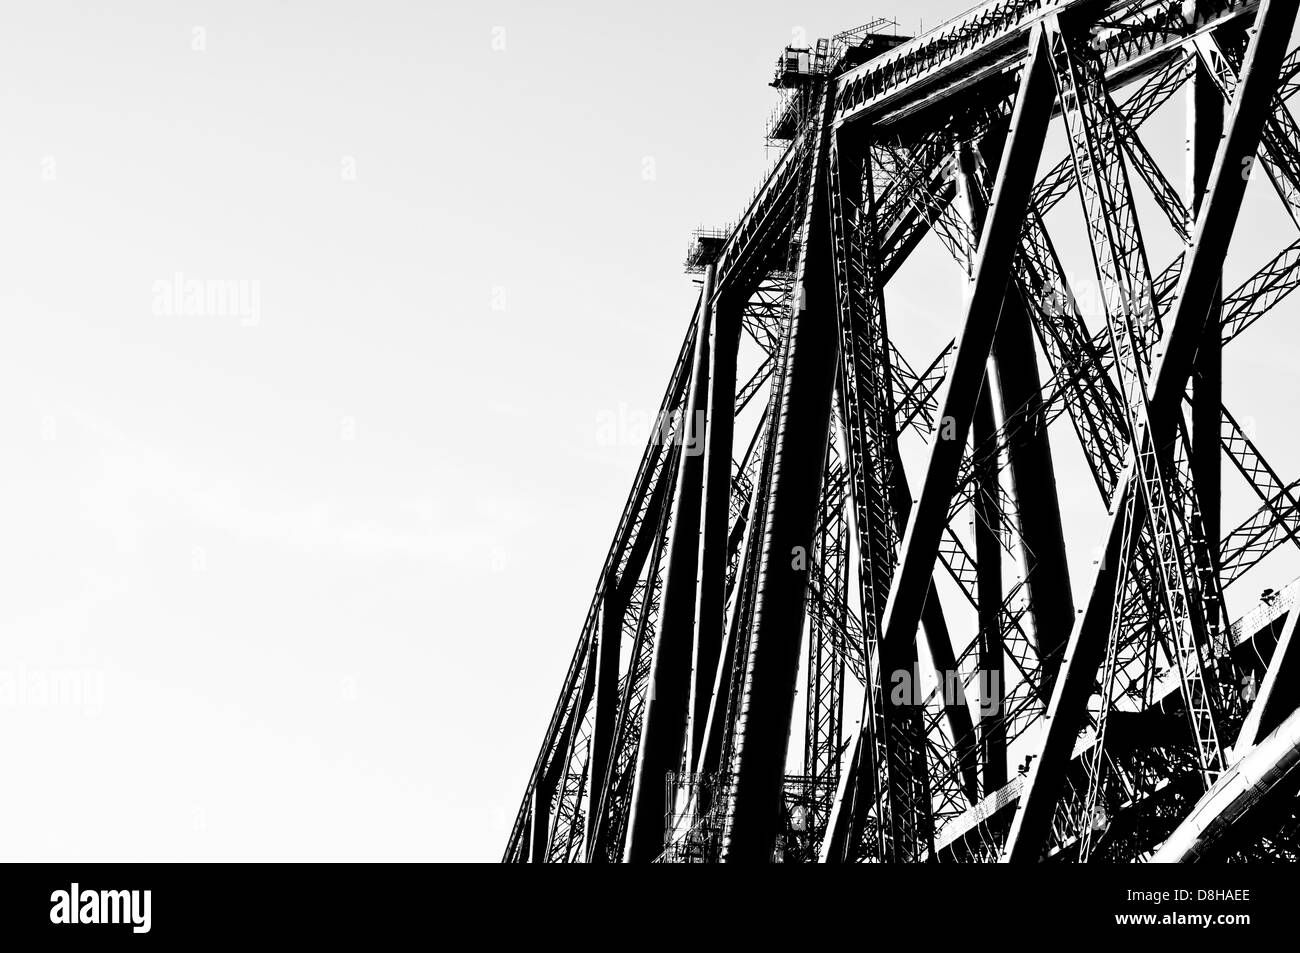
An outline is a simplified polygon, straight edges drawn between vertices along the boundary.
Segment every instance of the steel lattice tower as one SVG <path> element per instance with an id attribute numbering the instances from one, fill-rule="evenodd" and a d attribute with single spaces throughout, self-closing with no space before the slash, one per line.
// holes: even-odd
<path id="1" fill-rule="evenodd" d="M 1300 52 L 1285 53 L 1300 0 L 994 0 L 911 40 L 888 33 L 882 20 L 782 55 L 773 84 L 783 97 L 768 134 L 783 150 L 735 227 L 695 235 L 686 263 L 702 287 L 505 851 L 506 862 L 887 861 L 1294 859 L 1300 839 L 1299 580 L 1231 623 L 1224 591 L 1277 547 L 1300 544 L 1300 481 L 1284 482 L 1222 401 L 1223 350 L 1300 284 L 1300 130 L 1286 103 L 1300 85 Z M 942 246 L 967 277 L 954 340 L 936 354 L 906 357 L 886 318 L 885 288 L 922 240 Z M 1299 236 L 1236 288 L 1220 278 L 1251 176 L 1263 172 Z M 1066 446 L 1083 460 L 1106 515 L 1087 539 L 1066 538 L 1053 456 Z M 1079 201 L 1077 245 L 1089 249 L 1101 302 L 1091 313 L 1077 301 L 1047 216 L 1062 201 Z M 1177 93 L 1187 104 L 1185 187 L 1175 188 L 1138 133 Z M 1238 527 L 1220 526 L 1222 472 L 1243 477 L 1260 509 Z M 1144 237 L 1143 227 L 1176 236 L 1172 259 Z M 922 446 L 918 465 L 904 467 L 903 438 Z M 1064 143 L 1060 162 L 1043 161 L 1048 137 Z M 1066 554 L 1098 554 L 1073 575 Z"/>

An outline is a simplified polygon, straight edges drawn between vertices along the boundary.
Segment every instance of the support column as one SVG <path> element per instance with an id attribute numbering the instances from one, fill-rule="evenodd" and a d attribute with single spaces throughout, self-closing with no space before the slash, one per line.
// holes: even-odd
<path id="1" fill-rule="evenodd" d="M 1210 310 L 1197 352 L 1193 374 L 1193 401 L 1191 425 L 1191 468 L 1204 533 L 1215 573 L 1219 571 L 1221 528 L 1221 438 L 1222 370 L 1221 288 L 1216 287 L 1211 300 Z M 1188 165 L 1190 232 L 1203 202 L 1215 153 L 1222 135 L 1224 101 L 1206 67 L 1198 58 L 1188 97 Z M 1219 623 L 1217 601 L 1207 600 L 1203 607 L 1211 630 Z"/>
<path id="2" fill-rule="evenodd" d="M 585 843 L 592 843 L 598 825 L 600 806 L 613 745 L 619 694 L 618 690 L 623 618 L 627 607 L 614 598 L 617 588 L 611 583 L 607 583 L 601 609 L 594 661 L 595 671 L 587 792 L 588 803 L 585 821 Z"/>
<path id="3" fill-rule="evenodd" d="M 752 621 L 750 655 L 740 702 L 729 822 L 723 845 L 724 862 L 769 862 L 780 820 L 782 786 L 795 693 L 812 550 L 825 460 L 838 355 L 838 336 L 830 255 L 827 175 L 832 97 L 828 88 L 818 96 L 819 119 L 815 139 L 791 329 L 783 355 L 785 384 L 780 403 Z"/>
<path id="4" fill-rule="evenodd" d="M 545 863 L 549 836 L 549 819 L 550 801 L 554 794 L 554 785 L 541 780 L 533 789 L 528 829 L 528 863 Z"/>
<path id="5" fill-rule="evenodd" d="M 720 657 L 720 664 L 715 671 L 714 682 L 695 770 L 706 773 L 718 770 L 721 764 L 727 726 L 727 715 L 733 671 L 741 637 L 741 628 L 747 594 L 746 571 L 752 560 L 751 554 L 758 543 L 756 529 L 759 523 L 755 509 L 762 505 L 764 482 L 761 472 L 742 519 L 745 524 L 742 544 L 731 595 L 731 603 L 725 622 L 725 638 Z"/>
<path id="6" fill-rule="evenodd" d="M 572 758 L 577 732 L 577 725 L 591 700 L 595 683 L 594 668 L 595 644 L 589 640 L 585 650 L 588 656 L 584 677 L 574 706 L 569 710 L 564 726 L 551 753 L 551 758 L 542 772 L 534 789 L 530 832 L 529 863 L 546 863 L 549 855 L 553 833 L 550 808 L 557 791 L 562 791 L 567 769 Z"/>
<path id="7" fill-rule="evenodd" d="M 1003 708 L 1005 689 L 1005 655 L 1001 627 L 1001 609 L 1003 597 L 1002 554 L 999 536 L 1000 513 L 998 463 L 995 458 L 979 465 L 974 496 L 978 615 L 979 619 L 978 648 L 980 716 L 979 740 L 983 782 L 982 793 L 987 795 L 1003 786 L 1007 779 L 1007 736 Z M 972 431 L 973 444 L 977 447 L 994 436 L 997 429 L 987 380 L 976 405 Z"/>
<path id="8" fill-rule="evenodd" d="M 1018 299 L 1010 285 L 1001 305 L 1003 313 L 994 339 L 993 352 L 975 410 L 972 428 L 971 451 L 976 468 L 976 484 L 973 499 L 977 580 L 979 697 L 980 705 L 979 760 L 982 771 L 982 793 L 986 795 L 1007 783 L 1007 731 L 1003 721 L 1005 692 L 1005 653 L 1002 630 L 1002 606 L 1005 591 L 999 535 L 1001 512 L 1000 460 L 995 453 L 991 458 L 981 457 L 981 450 L 995 441 L 998 424 L 992 397 L 999 338 L 1008 333 L 1005 323 L 1024 315 L 1008 314 L 1007 302 Z M 972 232 L 977 241 L 982 232 L 987 212 L 977 175 L 978 167 L 973 153 L 964 143 L 957 152 L 961 196 L 965 201 Z M 1004 422 L 1009 411 L 1004 401 L 1001 407 Z"/>
<path id="9" fill-rule="evenodd" d="M 833 823 L 819 853 L 819 862 L 838 863 L 849 858 L 862 833 L 868 814 L 876 801 L 878 782 L 870 745 L 864 743 L 871 713 L 870 699 L 867 695 L 858 729 L 844 762 L 832 814 Z M 963 692 L 944 693 L 943 703 L 962 780 L 962 789 L 973 806 L 979 799 L 979 747 L 976 729 Z M 935 673 L 941 684 L 960 685 L 955 653 L 941 602 L 932 575 L 922 611 L 921 622 Z M 890 491 L 892 508 L 900 536 L 904 533 L 913 502 L 904 467 L 895 444 Z"/>
<path id="10" fill-rule="evenodd" d="M 713 314 L 709 348 L 708 387 L 704 433 L 703 498 L 699 547 L 686 768 L 693 771 L 704 743 L 706 724 L 725 629 L 726 597 L 733 442 L 737 375 L 737 356 L 741 327 L 741 303 L 728 299 L 710 306 Z M 711 299 L 716 265 L 706 265 L 705 288 Z"/>
<path id="11" fill-rule="evenodd" d="M 973 720 L 963 692 L 942 695 L 944 708 L 963 781 L 963 789 L 973 805 L 978 800 L 978 740 Z M 932 573 L 921 614 L 921 625 L 932 665 L 941 684 L 960 684 L 960 676 L 952 639 Z M 902 460 L 895 443 L 893 466 L 893 479 L 890 490 L 896 528 L 900 538 L 905 534 L 908 514 L 912 511 L 913 500 Z M 916 664 L 914 652 L 906 664 Z"/>
<path id="12" fill-rule="evenodd" d="M 1000 325 L 995 339 L 992 363 L 1001 418 L 1008 431 L 1022 435 L 1008 447 L 1009 471 L 1022 550 L 1030 612 L 1040 663 L 1040 695 L 1049 698 L 1061 657 L 1074 621 L 1074 605 L 1053 459 L 1042 400 L 1042 386 L 1029 318 L 1018 292 L 1012 289 L 1004 300 Z"/>
<path id="13" fill-rule="evenodd" d="M 911 516 L 885 614 L 883 635 L 885 643 L 900 643 L 914 638 L 948 512 L 951 493 L 970 430 L 974 405 L 984 377 L 1022 220 L 1053 102 L 1049 60 L 1040 29 L 1035 29 L 995 188 L 993 201 L 977 254 L 971 290 L 941 412 L 939 437 L 931 444 L 930 457 L 918 500 Z"/>
<path id="14" fill-rule="evenodd" d="M 627 737 L 628 719 L 632 717 L 632 706 L 641 698 L 631 679 L 618 699 L 618 707 L 611 734 L 611 746 L 603 783 L 591 793 L 595 823 L 589 826 L 589 835 L 583 847 L 588 863 L 603 863 L 611 860 L 606 846 L 612 820 L 610 816 L 611 797 L 618 782 L 613 770 L 618 744 Z M 654 497 L 643 518 L 639 537 L 650 540 L 645 578 L 649 588 L 660 578 L 660 569 L 667 547 L 668 499 L 673 489 L 677 457 L 670 451 L 664 462 Z M 648 587 L 639 606 L 631 656 L 627 664 L 628 674 L 640 671 L 649 634 L 653 597 Z M 628 561 L 624 583 L 620 589 L 630 593 L 622 605 L 629 604 L 634 579 L 640 576 L 644 557 Z"/>
<path id="15" fill-rule="evenodd" d="M 930 449 L 930 457 L 917 503 L 912 511 L 882 623 L 882 660 L 889 664 L 887 684 L 895 683 L 893 660 L 903 655 L 899 646 L 915 639 L 946 519 L 951 493 L 970 431 L 974 403 L 985 374 L 1025 210 L 1054 101 L 1049 55 L 1041 26 L 1032 30 L 1018 95 L 999 166 L 988 218 L 976 254 L 973 278 L 940 416 L 940 430 Z M 837 840 L 843 833 L 838 828 L 847 822 L 843 799 L 837 803 L 826 837 Z M 886 715 L 903 723 L 907 715 L 892 692 L 887 694 Z M 911 672 L 901 672 L 900 677 L 911 678 Z"/>
<path id="16" fill-rule="evenodd" d="M 1030 318 L 1017 288 L 1009 285 L 994 340 L 989 379 L 993 386 L 997 424 L 1016 437 L 1007 448 L 1008 467 L 1035 646 L 1040 659 L 1040 697 L 1049 698 L 1057 667 L 1074 619 L 1073 600 L 1053 460 L 1042 401 L 1042 387 Z M 961 163 L 961 191 L 978 234 L 987 211 L 976 174 L 978 167 L 975 155 L 967 155 Z M 987 154 L 988 140 L 980 153 Z"/>
<path id="17" fill-rule="evenodd" d="M 628 553 L 621 577 L 616 581 L 612 575 L 606 579 L 599 609 L 595 665 L 596 679 L 593 698 L 589 777 L 586 792 L 584 853 L 588 860 L 599 856 L 606 822 L 603 815 L 610 781 L 609 769 L 614 753 L 619 722 L 628 699 L 620 697 L 619 689 L 623 625 L 635 588 L 652 550 L 657 561 L 662 529 L 661 522 L 667 495 L 673 481 L 666 465 L 659 475 Z"/>
<path id="18" fill-rule="evenodd" d="M 685 416 L 678 430 L 681 443 L 663 592 L 639 750 L 624 858 L 625 862 L 649 862 L 660 854 L 664 846 L 666 801 L 665 776 L 680 769 L 689 702 L 694 629 L 704 460 L 702 442 L 708 395 L 708 375 L 712 314 L 712 288 L 706 288 L 701 300 Z"/>

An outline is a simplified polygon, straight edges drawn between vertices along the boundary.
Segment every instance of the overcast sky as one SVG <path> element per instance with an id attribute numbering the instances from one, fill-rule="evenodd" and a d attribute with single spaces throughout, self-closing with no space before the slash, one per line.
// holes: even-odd
<path id="1" fill-rule="evenodd" d="M 769 163 L 762 132 L 776 95 L 766 84 L 782 46 L 893 15 L 906 33 L 960 11 L 956 2 L 484 3 L 370 2 L 164 2 L 12 4 L 0 18 L 0 415 L 4 452 L 0 459 L 0 853 L 9 860 L 338 859 L 497 859 L 516 809 L 639 456 L 635 420 L 656 408 L 696 294 L 680 263 L 691 228 L 735 219 Z M 1292 435 L 1294 324 L 1278 315 L 1243 337 L 1226 389 L 1286 478 L 1300 470 Z M 919 360 L 955 331 L 960 274 L 911 263 L 890 293 L 891 326 L 912 328 Z M 1252 226 L 1251 270 L 1295 233 L 1266 191 Z M 1087 532 L 1091 486 L 1073 479 L 1070 526 Z M 1178 172 L 1179 112 L 1161 133 Z M 1253 507 L 1240 495 L 1226 525 Z"/>

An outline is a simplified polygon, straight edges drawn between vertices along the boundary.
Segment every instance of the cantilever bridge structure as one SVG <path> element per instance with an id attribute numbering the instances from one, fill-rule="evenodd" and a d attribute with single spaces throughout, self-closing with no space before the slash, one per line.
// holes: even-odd
<path id="1" fill-rule="evenodd" d="M 1300 282 L 1300 130 L 1286 103 L 1300 85 L 1300 54 L 1287 52 L 1300 0 L 995 0 L 914 39 L 889 35 L 878 22 L 782 55 L 774 82 L 783 97 L 768 131 L 781 153 L 735 227 L 696 234 L 686 262 L 701 291 L 544 737 L 504 854 L 506 862 L 829 862 L 1294 860 L 1300 840 L 1300 581 L 1251 599 L 1234 584 L 1275 549 L 1300 546 L 1300 482 L 1282 479 L 1223 400 L 1223 364 L 1241 334 L 1268 335 L 1268 315 Z M 887 321 L 885 287 L 921 244 L 952 258 L 964 285 L 946 348 L 909 356 Z M 1238 284 L 1223 280 L 1224 259 L 1252 227 L 1239 214 L 1252 178 L 1294 223 L 1297 237 Z M 1172 102 L 1184 102 L 1185 167 L 1172 177 L 1143 142 L 1142 126 Z M 1100 515 L 1067 534 L 1057 476 L 1066 455 L 1083 462 L 1078 488 Z M 1099 302 L 1083 308 L 1061 258 L 1067 243 L 1085 251 Z M 1227 481 L 1244 481 L 1257 508 L 1240 526 L 1221 517 Z M 1079 203 L 1070 219 L 1048 213 L 1062 202 Z"/>

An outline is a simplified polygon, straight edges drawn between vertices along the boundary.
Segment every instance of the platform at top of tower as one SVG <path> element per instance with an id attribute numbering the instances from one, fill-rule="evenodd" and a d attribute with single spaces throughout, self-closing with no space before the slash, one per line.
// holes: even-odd
<path id="1" fill-rule="evenodd" d="M 716 263 L 731 233 L 730 226 L 719 228 L 699 228 L 692 232 L 684 265 L 685 271 L 689 274 L 697 274 L 703 272 L 706 266 Z"/>
<path id="2" fill-rule="evenodd" d="M 769 119 L 766 134 L 769 140 L 788 140 L 793 138 L 804 123 L 809 104 L 800 92 L 814 77 L 835 75 L 854 68 L 907 42 L 912 38 L 897 33 L 897 20 L 877 20 L 853 30 L 843 32 L 830 39 L 819 39 L 813 47 L 787 46 L 778 59 L 771 86 L 783 91 L 783 98 Z"/>
<path id="3" fill-rule="evenodd" d="M 815 46 L 787 46 L 777 61 L 774 77 L 770 85 L 779 89 L 797 88 L 805 84 L 814 76 L 833 74 L 867 62 L 912 38 L 898 33 L 897 20 L 878 19 L 862 26 L 840 33 L 829 39 L 817 39 Z"/>

